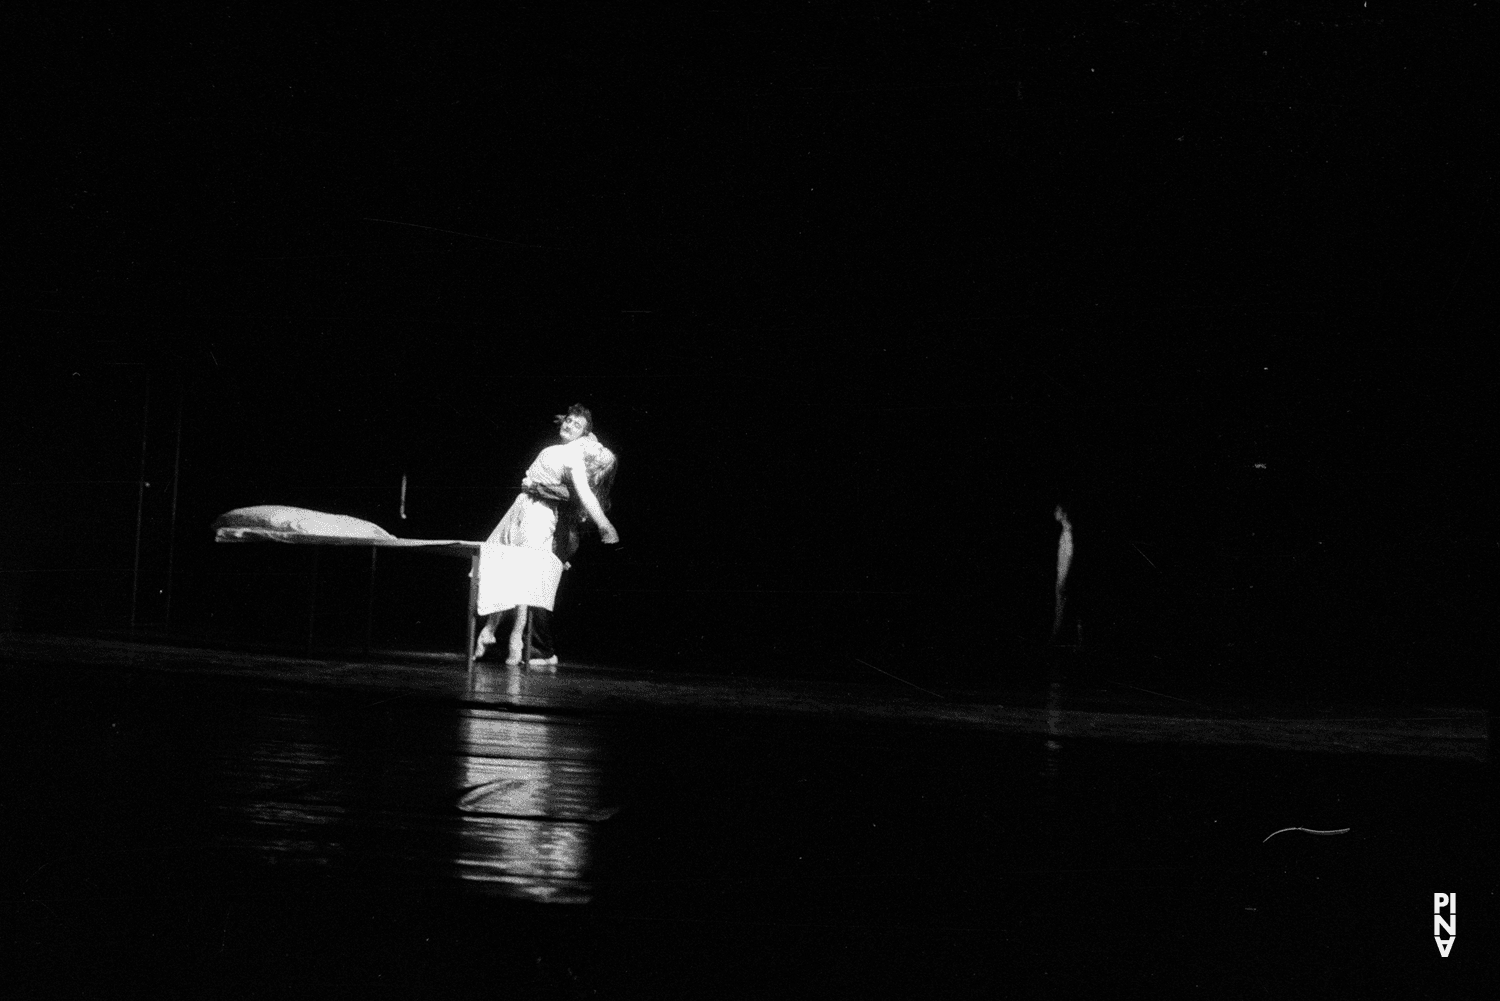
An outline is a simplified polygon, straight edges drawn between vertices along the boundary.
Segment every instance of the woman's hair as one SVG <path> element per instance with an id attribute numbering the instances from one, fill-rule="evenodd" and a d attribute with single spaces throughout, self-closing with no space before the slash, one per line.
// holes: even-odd
<path id="1" fill-rule="evenodd" d="M 586 472 L 590 486 L 604 511 L 609 510 L 609 496 L 618 466 L 617 456 L 599 442 L 595 435 L 591 410 L 582 404 L 574 403 L 565 414 L 555 416 L 555 421 L 560 424 L 569 417 L 578 416 L 586 422 L 586 428 L 579 440 L 584 446 Z"/>
<path id="2" fill-rule="evenodd" d="M 582 440 L 585 445 L 584 453 L 586 473 L 590 486 L 603 509 L 609 511 L 609 496 L 618 468 L 618 457 L 609 449 L 601 444 L 593 434 L 589 433 Z"/>
<path id="3" fill-rule="evenodd" d="M 600 506 L 606 513 L 610 507 L 610 493 L 618 467 L 618 458 L 613 452 L 601 444 L 591 432 L 578 439 L 583 448 L 586 476 Z M 560 518 L 554 552 L 565 562 L 578 550 L 582 532 L 597 530 L 576 496 L 570 491 L 569 509 L 572 516 Z"/>

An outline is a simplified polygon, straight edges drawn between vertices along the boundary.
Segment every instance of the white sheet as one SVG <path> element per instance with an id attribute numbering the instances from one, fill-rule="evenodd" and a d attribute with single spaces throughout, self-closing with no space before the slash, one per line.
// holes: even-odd
<path id="1" fill-rule="evenodd" d="M 299 531 L 279 530 L 264 528 L 234 527 L 216 529 L 214 541 L 222 543 L 268 541 L 297 544 L 396 547 L 457 547 L 471 550 L 481 546 L 480 542 L 464 540 L 442 540 L 406 539 L 387 536 L 362 537 L 349 535 L 326 535 Z"/>
<path id="2" fill-rule="evenodd" d="M 211 527 L 215 529 L 256 529 L 316 536 L 367 539 L 372 538 L 395 539 L 393 535 L 377 524 L 359 518 L 285 505 L 257 505 L 232 510 L 220 515 Z"/>

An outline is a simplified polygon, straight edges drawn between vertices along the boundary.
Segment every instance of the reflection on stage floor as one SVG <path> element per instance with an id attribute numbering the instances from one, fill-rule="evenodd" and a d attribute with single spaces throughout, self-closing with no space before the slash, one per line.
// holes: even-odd
<path id="1" fill-rule="evenodd" d="M 11 656 L 0 671 L 0 752 L 10 764 L 4 818 L 11 845 L 0 874 L 22 960 L 21 992 L 106 997 L 110 984 L 149 978 L 188 996 L 326 996 L 327 988 L 425 997 L 492 994 L 497 974 L 535 996 L 612 996 L 623 983 L 666 985 L 679 996 L 803 994 L 995 995 L 999 985 L 1053 986 L 1067 996 L 1121 974 L 1175 995 L 1209 983 L 1217 996 L 1349 995 L 1399 983 L 1415 995 L 1440 982 L 1412 975 L 1434 950 L 1419 904 L 1435 891 L 1471 893 L 1487 879 L 1487 747 L 1484 711 L 1413 705 L 1365 716 L 1323 708 L 1276 714 L 1105 697 L 1055 677 L 1021 704 L 953 704 L 849 686 L 659 677 L 587 668 L 542 675 L 495 666 L 264 662 L 225 654 L 195 667 L 189 656 L 92 651 L 75 661 Z M 1464 970 L 1464 941 L 1440 972 Z"/>

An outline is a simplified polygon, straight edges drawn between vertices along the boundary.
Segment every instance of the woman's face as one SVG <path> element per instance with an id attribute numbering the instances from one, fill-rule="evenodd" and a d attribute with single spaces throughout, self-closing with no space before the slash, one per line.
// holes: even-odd
<path id="1" fill-rule="evenodd" d="M 577 439 L 587 432 L 588 422 L 581 416 L 574 414 L 566 417 L 560 426 L 559 433 L 563 441 L 571 442 Z"/>

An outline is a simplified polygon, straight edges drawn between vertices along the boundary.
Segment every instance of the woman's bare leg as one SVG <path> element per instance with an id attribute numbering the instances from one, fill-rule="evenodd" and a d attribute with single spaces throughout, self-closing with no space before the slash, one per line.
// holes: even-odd
<path id="1" fill-rule="evenodd" d="M 509 651 L 506 664 L 512 666 L 519 665 L 524 658 L 523 643 L 528 610 L 527 606 L 521 605 L 516 607 L 516 615 L 509 639 Z"/>
<path id="2" fill-rule="evenodd" d="M 497 612 L 485 617 L 484 624 L 476 640 L 475 660 L 481 658 L 489 646 L 494 644 L 496 640 L 495 631 L 502 614 Z"/>

